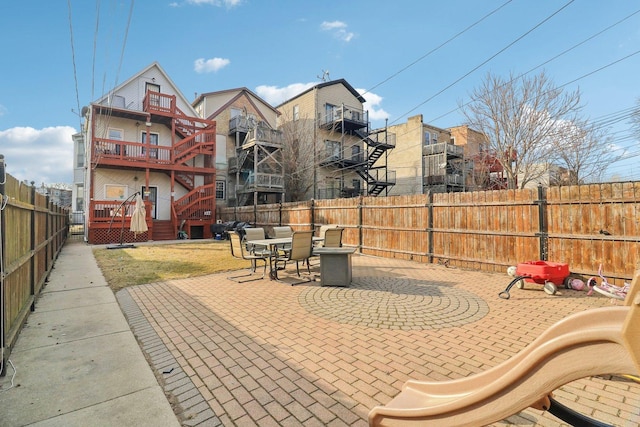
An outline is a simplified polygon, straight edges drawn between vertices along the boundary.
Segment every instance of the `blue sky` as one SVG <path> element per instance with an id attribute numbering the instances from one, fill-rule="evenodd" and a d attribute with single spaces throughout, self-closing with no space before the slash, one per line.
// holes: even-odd
<path id="1" fill-rule="evenodd" d="M 443 128 L 463 124 L 462 116 L 456 109 L 489 71 L 504 76 L 545 70 L 556 85 L 568 90 L 580 89 L 584 106 L 583 115 L 599 123 L 610 122 L 616 148 L 629 159 L 605 167 L 615 179 L 640 179 L 640 143 L 631 136 L 630 123 L 624 117 L 640 96 L 640 3 L 636 1 L 560 0 L 349 1 L 337 3 L 297 1 L 219 0 L 89 0 L 5 2 L 0 7 L 0 48 L 4 55 L 0 69 L 0 154 L 4 154 L 8 172 L 17 178 L 39 183 L 70 183 L 72 179 L 72 134 L 80 129 L 80 108 L 157 60 L 190 102 L 200 93 L 246 86 L 274 105 L 316 83 L 325 70 L 331 79 L 344 78 L 364 93 L 373 127 L 404 122 L 408 116 L 423 114 L 425 122 Z"/>

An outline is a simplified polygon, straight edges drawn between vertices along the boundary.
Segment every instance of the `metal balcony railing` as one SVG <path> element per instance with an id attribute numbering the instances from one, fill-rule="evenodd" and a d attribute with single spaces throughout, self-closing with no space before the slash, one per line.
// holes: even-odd
<path id="1" fill-rule="evenodd" d="M 449 143 L 435 143 L 437 144 L 423 145 L 423 155 L 432 155 L 446 153 L 453 156 L 463 156 L 463 147 L 459 146 Z"/>
<path id="2" fill-rule="evenodd" d="M 424 185 L 456 185 L 460 186 L 464 185 L 464 177 L 459 174 L 447 174 L 445 175 L 433 175 L 424 177 Z"/>
<path id="3" fill-rule="evenodd" d="M 319 160 L 321 164 L 334 163 L 349 163 L 350 165 L 361 164 L 365 162 L 364 154 L 363 152 L 353 153 L 350 148 L 342 150 L 335 150 L 330 148 L 326 148 L 320 151 L 319 156 L 320 156 Z"/>
<path id="4" fill-rule="evenodd" d="M 327 110 L 320 120 L 320 125 L 323 126 L 340 121 L 347 121 L 361 125 L 361 127 L 367 126 L 368 122 L 368 112 L 360 108 L 351 107 L 342 105 L 344 106 L 336 106 Z"/>
<path id="5" fill-rule="evenodd" d="M 369 176 L 369 180 L 368 180 L 370 184 L 378 183 L 395 184 L 396 182 L 396 170 L 389 170 L 382 168 L 378 169 L 370 169 L 368 172 Z"/>

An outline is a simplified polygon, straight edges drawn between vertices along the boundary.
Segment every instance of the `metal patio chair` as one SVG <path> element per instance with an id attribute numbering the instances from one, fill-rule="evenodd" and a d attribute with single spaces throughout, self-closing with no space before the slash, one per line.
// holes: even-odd
<path id="1" fill-rule="evenodd" d="M 268 250 L 266 246 L 262 245 L 255 245 L 250 242 L 253 240 L 265 240 L 265 232 L 263 228 L 244 228 L 244 234 L 243 241 L 247 250 L 252 254 L 264 252 Z"/>
<path id="2" fill-rule="evenodd" d="M 292 235 L 292 241 L 290 249 L 289 249 L 284 252 L 279 252 L 275 257 L 274 279 L 278 279 L 277 272 L 279 268 L 285 269 L 288 262 L 292 261 L 296 261 L 296 272 L 298 277 L 301 277 L 299 266 L 300 262 L 307 263 L 307 272 L 311 274 L 308 263 L 308 259 L 312 254 L 312 249 L 313 231 L 295 231 Z M 313 281 L 313 279 L 292 283 L 292 285 Z"/>
<path id="3" fill-rule="evenodd" d="M 230 248 L 232 256 L 241 259 L 251 261 L 250 273 L 228 277 L 228 279 L 241 283 L 257 280 L 260 280 L 264 278 L 266 273 L 267 263 L 271 255 L 270 251 L 261 251 L 257 253 L 250 253 L 246 251 L 244 243 L 242 242 L 238 233 L 234 232 L 229 234 L 230 242 Z M 261 260 L 264 264 L 262 276 L 259 277 L 247 278 L 252 276 L 256 273 L 257 261 Z"/>

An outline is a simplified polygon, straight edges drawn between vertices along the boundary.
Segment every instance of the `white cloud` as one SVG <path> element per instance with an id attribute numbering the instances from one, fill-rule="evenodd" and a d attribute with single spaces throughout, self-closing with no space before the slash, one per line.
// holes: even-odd
<path id="1" fill-rule="evenodd" d="M 205 73 L 216 72 L 230 64 L 230 59 L 219 58 L 218 57 L 205 60 L 204 58 L 200 58 L 194 61 L 194 70 L 198 73 Z"/>
<path id="2" fill-rule="evenodd" d="M 309 83 L 296 83 L 280 88 L 276 86 L 261 85 L 256 88 L 256 93 L 271 105 L 276 106 L 311 87 L 317 84 L 317 82 L 313 82 Z"/>
<path id="3" fill-rule="evenodd" d="M 68 126 L 57 126 L 40 129 L 35 129 L 31 127 L 16 127 L 0 131 L 0 144 L 5 160 L 7 173 L 19 180 L 33 181 L 39 186 L 42 182 L 46 184 L 63 183 L 71 183 L 73 175 L 73 146 L 72 135 L 78 131 Z"/>
<path id="4" fill-rule="evenodd" d="M 242 0 L 186 0 L 186 3 L 189 4 L 202 5 L 223 6 L 230 8 L 240 5 L 242 2 Z"/>
<path id="5" fill-rule="evenodd" d="M 347 27 L 347 24 L 341 21 L 335 21 L 327 22 L 329 21 L 326 21 L 322 22 L 321 27 L 323 30 L 344 29 Z"/>
<path id="6" fill-rule="evenodd" d="M 324 31 L 330 32 L 337 38 L 347 42 L 351 41 L 355 35 L 354 33 L 347 30 L 348 25 L 341 21 L 325 21 L 321 23 L 320 28 Z"/>
<path id="7" fill-rule="evenodd" d="M 369 120 L 372 121 L 379 121 L 387 119 L 389 115 L 380 105 L 382 102 L 383 98 L 380 96 L 371 92 L 368 92 L 364 89 L 355 89 L 361 94 L 362 94 L 366 101 L 363 105 L 364 109 L 368 110 Z M 374 127 L 378 127 L 376 124 Z"/>

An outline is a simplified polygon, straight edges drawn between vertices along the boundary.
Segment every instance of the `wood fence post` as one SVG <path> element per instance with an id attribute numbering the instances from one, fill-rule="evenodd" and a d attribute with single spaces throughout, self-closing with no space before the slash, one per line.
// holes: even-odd
<path id="1" fill-rule="evenodd" d="M 358 224 L 357 224 L 359 236 L 358 237 L 358 245 L 359 253 L 363 253 L 363 196 L 359 196 L 358 211 Z"/>
<path id="2" fill-rule="evenodd" d="M 538 206 L 539 232 L 535 234 L 539 237 L 539 259 L 543 261 L 548 261 L 548 222 L 547 217 L 548 211 L 547 207 L 546 190 L 540 183 L 538 186 L 538 198 L 535 202 Z"/>
<path id="3" fill-rule="evenodd" d="M 428 251 L 428 257 L 429 263 L 433 263 L 434 258 L 433 255 L 434 250 L 433 231 L 433 192 L 429 190 L 427 194 L 427 205 L 426 205 L 428 217 L 427 229 Z"/>
<path id="4" fill-rule="evenodd" d="M 315 231 L 315 199 L 311 199 L 310 208 L 310 214 L 311 230 L 314 231 Z"/>
<path id="5" fill-rule="evenodd" d="M 6 334 L 5 327 L 6 329 L 4 318 L 7 307 L 5 305 L 5 275 L 4 260 L 6 244 L 5 243 L 6 236 L 5 229 L 5 214 L 4 212 L 6 192 L 5 194 L 6 173 L 4 159 L 4 155 L 0 154 L 0 317 L 0 342 L 0 377 L 4 377 L 6 373 L 6 368 L 8 356 L 5 351 Z"/>
<path id="6" fill-rule="evenodd" d="M 36 193 L 35 182 L 31 180 L 31 199 L 30 201 L 32 206 L 31 211 L 30 238 L 30 248 L 31 252 L 30 263 L 30 294 L 32 299 L 30 307 L 31 312 L 35 311 L 35 294 L 37 270 L 36 263 L 36 250 L 37 246 L 36 237 L 36 217 L 37 213 L 36 200 Z M 45 266 L 48 259 L 47 248 L 48 250 L 48 244 L 45 248 Z M 47 211 L 49 204 L 47 195 Z"/>

